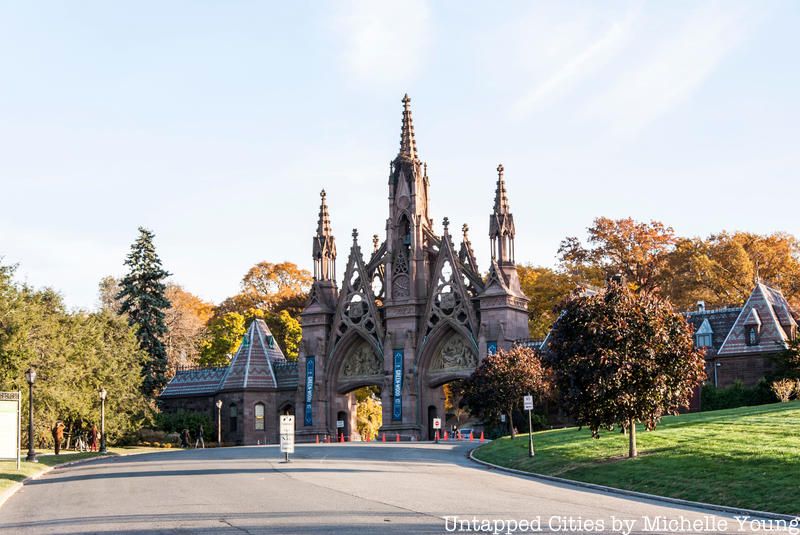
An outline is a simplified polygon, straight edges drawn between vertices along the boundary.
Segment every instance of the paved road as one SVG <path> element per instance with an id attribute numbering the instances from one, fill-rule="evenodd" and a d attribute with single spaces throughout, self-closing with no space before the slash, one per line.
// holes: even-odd
<path id="1" fill-rule="evenodd" d="M 539 533 L 611 532 L 613 518 L 637 522 L 633 534 L 644 530 L 643 516 L 706 521 L 708 529 L 683 531 L 713 533 L 721 531 L 716 523 L 727 518 L 713 513 L 678 508 L 536 481 L 481 468 L 465 458 L 470 444 L 451 445 L 374 443 L 365 445 L 298 446 L 292 463 L 284 464 L 276 447 L 249 447 L 168 452 L 111 458 L 56 470 L 26 485 L 0 509 L 0 533 L 198 533 L 203 534 L 292 533 L 449 533 L 455 526 L 444 517 L 474 522 L 510 520 L 541 521 Z M 727 516 L 729 533 L 740 533 L 738 522 Z M 606 530 L 588 523 L 604 521 Z"/>

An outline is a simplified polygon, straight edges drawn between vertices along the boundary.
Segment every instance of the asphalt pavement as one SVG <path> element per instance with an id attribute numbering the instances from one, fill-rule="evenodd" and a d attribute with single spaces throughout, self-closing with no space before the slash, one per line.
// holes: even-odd
<path id="1" fill-rule="evenodd" d="M 468 459 L 466 454 L 475 444 L 385 443 L 320 445 L 298 445 L 290 463 L 284 463 L 277 446 L 192 450 L 109 458 L 55 470 L 26 484 L 0 508 L 0 534 L 93 533 L 136 534 L 143 533 L 252 534 L 339 533 L 343 534 L 444 533 L 736 533 L 752 532 L 773 533 L 766 524 L 741 524 L 733 516 L 604 493 L 512 475 L 481 467 Z"/>

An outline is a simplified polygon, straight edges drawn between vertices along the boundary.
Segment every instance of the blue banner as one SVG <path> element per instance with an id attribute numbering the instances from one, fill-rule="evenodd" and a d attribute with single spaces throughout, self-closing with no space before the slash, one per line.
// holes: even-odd
<path id="1" fill-rule="evenodd" d="M 310 426 L 313 424 L 312 411 L 312 404 L 314 385 L 315 363 L 315 356 L 306 356 L 306 373 L 305 396 L 304 426 Z"/>
<path id="2" fill-rule="evenodd" d="M 393 381 L 393 400 L 392 421 L 402 421 L 402 398 L 403 376 L 403 361 L 404 353 L 403 349 L 395 349 L 393 353 L 394 372 Z"/>
<path id="3" fill-rule="evenodd" d="M 487 344 L 487 354 L 489 355 L 493 355 L 497 353 L 497 341 L 488 341 Z"/>

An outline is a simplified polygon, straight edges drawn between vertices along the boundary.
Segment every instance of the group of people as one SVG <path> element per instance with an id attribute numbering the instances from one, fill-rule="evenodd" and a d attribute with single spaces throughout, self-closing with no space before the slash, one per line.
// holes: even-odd
<path id="1" fill-rule="evenodd" d="M 65 425 L 63 421 L 57 420 L 51 430 L 52 435 L 54 442 L 54 453 L 59 456 L 61 449 L 64 439 L 64 433 Z M 97 452 L 98 450 L 98 445 L 101 435 L 99 430 L 96 424 L 93 424 L 88 432 L 88 439 L 86 442 L 88 451 Z"/>
<path id="2" fill-rule="evenodd" d="M 205 448 L 204 439 L 204 429 L 202 424 L 197 427 L 195 434 L 195 448 Z M 183 448 L 187 448 L 191 447 L 191 436 L 188 428 L 184 428 L 180 434 L 181 446 Z"/>

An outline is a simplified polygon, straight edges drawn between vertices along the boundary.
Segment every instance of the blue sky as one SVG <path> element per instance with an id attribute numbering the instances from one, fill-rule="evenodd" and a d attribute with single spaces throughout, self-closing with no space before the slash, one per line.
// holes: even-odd
<path id="1" fill-rule="evenodd" d="M 793 2 L 504 2 L 500 4 L 399 2 L 7 2 L 0 4 L 0 251 L 4 263 L 19 263 L 21 280 L 61 291 L 70 307 L 93 308 L 99 278 L 124 273 L 122 262 L 140 224 L 155 230 L 160 256 L 175 281 L 208 300 L 219 301 L 236 292 L 242 275 L 255 262 L 290 260 L 308 268 L 321 188 L 326 188 L 343 269 L 353 228 L 358 226 L 365 251 L 373 233 L 383 234 L 387 212 L 388 164 L 398 150 L 403 92 L 411 95 L 419 155 L 429 163 L 433 216 L 440 231 L 444 215 L 458 228 L 466 221 L 482 267 L 488 263 L 488 227 L 498 163 L 503 162 L 516 223 L 518 260 L 553 266 L 559 241 L 569 235 L 582 235 L 596 216 L 662 220 L 684 235 L 706 235 L 723 229 L 798 233 L 800 88 L 800 4 Z"/>

